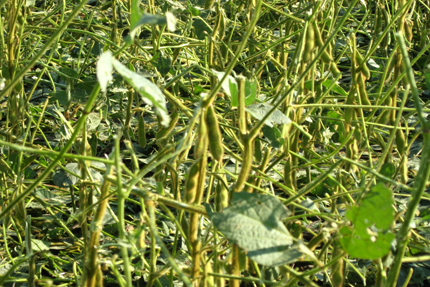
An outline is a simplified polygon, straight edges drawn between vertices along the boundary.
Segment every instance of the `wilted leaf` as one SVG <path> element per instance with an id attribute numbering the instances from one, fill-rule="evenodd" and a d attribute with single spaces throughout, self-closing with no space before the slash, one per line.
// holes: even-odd
<path id="1" fill-rule="evenodd" d="M 259 120 L 262 120 L 263 118 L 273 107 L 272 105 L 264 103 L 257 103 L 259 104 L 254 104 L 246 107 L 246 111 Z M 285 115 L 280 111 L 276 109 L 267 119 L 264 123 L 270 127 L 273 127 L 273 123 L 278 124 L 287 124 L 291 122 L 291 120 Z"/>
<path id="2" fill-rule="evenodd" d="M 87 130 L 90 131 L 95 131 L 100 124 L 101 123 L 101 119 L 99 113 L 93 112 L 95 113 L 90 113 L 87 118 Z"/>
<path id="3" fill-rule="evenodd" d="M 150 81 L 144 77 L 130 70 L 122 64 L 117 60 L 113 58 L 113 66 L 117 71 L 142 97 L 143 101 L 149 105 L 155 106 L 155 112 L 160 116 L 162 125 L 167 127 L 170 121 L 170 118 L 167 112 L 166 101 L 164 96 L 162 92 L 158 86 Z"/>
<path id="4" fill-rule="evenodd" d="M 260 264 L 268 266 L 274 266 L 286 264 L 294 261 L 303 255 L 305 247 L 300 245 L 293 245 L 293 238 L 283 223 L 282 220 L 289 215 L 288 209 L 276 198 L 266 195 L 251 193 L 235 193 L 232 205 L 225 209 L 220 213 L 215 213 L 208 211 L 212 221 L 219 231 L 223 233 L 225 237 L 245 250 L 250 258 Z"/>
<path id="5" fill-rule="evenodd" d="M 168 11 L 165 14 L 167 25 L 167 27 L 168 31 L 173 32 L 175 32 L 176 28 L 177 19 L 176 18 L 172 12 Z"/>
<path id="6" fill-rule="evenodd" d="M 367 62 L 368 65 L 370 69 L 375 70 L 379 69 L 380 67 L 380 65 L 375 62 L 372 58 L 369 58 Z"/>
<path id="7" fill-rule="evenodd" d="M 112 61 L 113 57 L 111 51 L 107 51 L 101 55 L 97 63 L 96 71 L 101 90 L 104 93 L 106 93 L 108 84 L 113 78 L 112 77 L 112 72 L 113 68 L 112 65 Z"/>

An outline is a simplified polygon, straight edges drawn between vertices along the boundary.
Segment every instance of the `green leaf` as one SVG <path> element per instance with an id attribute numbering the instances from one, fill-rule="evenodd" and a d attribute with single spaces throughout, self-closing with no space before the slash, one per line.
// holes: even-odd
<path id="1" fill-rule="evenodd" d="M 149 105 L 155 106 L 155 110 L 156 114 L 160 116 L 161 120 L 161 124 L 166 127 L 169 126 L 170 118 L 167 112 L 166 101 L 164 95 L 158 86 L 147 79 L 141 75 L 131 71 L 117 60 L 113 58 L 113 66 L 117 71 L 142 97 L 143 101 Z"/>
<path id="2" fill-rule="evenodd" d="M 245 106 L 247 106 L 253 104 L 255 100 L 257 92 L 257 82 L 246 79 L 245 84 Z M 231 103 L 233 107 L 237 107 L 238 105 L 238 90 L 237 83 L 235 87 L 237 89 L 237 93 L 232 92 L 231 99 Z M 232 88 L 232 83 L 230 83 L 230 91 Z"/>
<path id="3" fill-rule="evenodd" d="M 53 180 L 54 184 L 60 187 L 68 187 L 77 183 L 80 178 L 81 174 L 80 167 L 78 163 L 69 163 L 64 166 L 66 170 L 60 169 L 55 172 L 53 176 Z M 103 176 L 96 170 L 90 167 L 89 169 L 94 180 L 102 182 Z M 91 162 L 92 165 L 101 168 L 105 168 L 105 164 L 98 162 Z M 78 175 L 78 177 L 72 174 Z"/>
<path id="4" fill-rule="evenodd" d="M 257 95 L 257 81 L 253 81 L 246 79 L 245 86 L 245 105 L 247 106 L 253 104 Z"/>
<path id="5" fill-rule="evenodd" d="M 209 213 L 210 218 L 217 229 L 225 235 L 225 237 L 245 250 L 251 259 L 260 264 L 268 266 L 275 266 L 287 264 L 296 260 L 303 255 L 303 252 L 308 253 L 302 245 L 293 245 L 293 238 L 285 226 L 282 221 L 289 215 L 289 211 L 283 204 L 283 203 L 274 197 L 262 194 L 248 193 L 235 193 L 233 202 L 231 206 L 225 209 L 220 213 Z"/>
<path id="6" fill-rule="evenodd" d="M 230 75 L 222 82 L 222 87 L 226 94 L 231 97 L 233 106 L 238 106 L 238 86 L 236 81 L 234 77 Z M 223 78 L 225 74 L 224 72 L 219 72 L 213 69 L 212 70 L 212 71 L 217 77 L 220 82 Z"/>
<path id="7" fill-rule="evenodd" d="M 60 76 L 63 80 L 72 79 L 77 79 L 79 75 L 77 71 L 68 67 L 63 66 L 58 70 L 63 74 L 60 74 Z"/>
<path id="8" fill-rule="evenodd" d="M 169 57 L 165 57 L 162 56 L 158 57 L 156 65 L 157 70 L 159 71 L 162 76 L 165 76 L 170 70 L 172 66 L 172 59 Z"/>
<path id="9" fill-rule="evenodd" d="M 363 259 L 373 260 L 381 258 L 386 255 L 387 255 L 391 248 L 391 244 L 395 238 L 395 234 L 390 232 L 384 233 L 380 233 L 376 236 L 361 236 L 356 233 L 356 230 L 346 226 L 344 226 L 339 230 L 340 236 L 340 241 L 342 246 L 347 253 L 353 257 Z"/>
<path id="10" fill-rule="evenodd" d="M 199 16 L 201 14 L 200 10 L 199 10 L 191 5 L 190 2 L 187 1 L 188 10 L 192 16 Z"/>
<path id="11" fill-rule="evenodd" d="M 132 5 L 130 23 L 130 34 L 131 42 L 133 42 L 136 33 L 138 28 L 142 25 L 148 24 L 151 25 L 167 25 L 168 31 L 173 32 L 176 30 L 176 23 L 177 21 L 175 16 L 171 12 L 167 11 L 164 16 L 160 15 L 156 15 L 144 13 L 140 10 L 139 6 L 141 1 L 137 0 L 132 0 Z"/>
<path id="12" fill-rule="evenodd" d="M 257 103 L 259 104 L 254 104 L 246 107 L 246 111 L 252 115 L 254 117 L 259 120 L 262 120 L 263 118 L 273 107 L 272 105 L 264 103 Z M 291 121 L 287 116 L 277 109 L 268 117 L 268 119 L 264 123 L 270 127 L 273 127 L 273 123 L 278 124 L 289 124 Z"/>
<path id="13" fill-rule="evenodd" d="M 337 83 L 335 83 L 331 89 L 333 91 L 341 95 L 346 96 L 349 94 Z M 335 80 L 327 79 L 322 84 L 324 87 L 329 88 L 332 84 L 334 81 Z"/>
<path id="14" fill-rule="evenodd" d="M 392 207 L 394 203 L 391 190 L 385 187 L 383 183 L 379 183 L 376 185 L 372 186 L 371 190 L 366 195 L 359 206 L 354 206 L 346 212 L 346 216 L 354 225 L 356 229 L 365 229 L 374 226 L 378 229 L 384 230 L 390 228 L 394 220 L 394 215 L 395 213 L 393 207 Z"/>
<path id="15" fill-rule="evenodd" d="M 346 213 L 346 217 L 354 224 L 353 228 L 346 226 L 342 227 L 340 231 L 340 241 L 346 252 L 355 257 L 365 259 L 377 259 L 383 257 L 390 251 L 391 243 L 395 239 L 395 235 L 389 230 L 394 220 L 394 214 L 392 192 L 381 183 L 376 184 L 378 185 L 373 186 L 363 199 L 359 206 L 352 206 Z"/>
<path id="16" fill-rule="evenodd" d="M 272 147 L 276 149 L 277 149 L 281 148 L 284 144 L 285 143 L 285 139 L 283 138 L 280 130 L 276 127 L 270 127 L 265 125 L 262 129 L 264 136 L 269 140 Z"/>
<path id="17" fill-rule="evenodd" d="M 139 20 L 142 14 L 142 12 L 139 7 L 141 1 L 139 0 L 132 0 L 131 11 L 130 19 L 131 29 L 129 30 L 134 30 L 138 25 Z"/>
<path id="18" fill-rule="evenodd" d="M 31 239 L 31 247 L 33 252 L 49 251 L 51 242 L 35 239 Z M 24 240 L 24 244 L 25 246 L 25 242 Z"/>
<path id="19" fill-rule="evenodd" d="M 212 29 L 202 18 L 198 17 L 199 18 L 194 19 L 193 24 L 194 30 L 196 35 L 199 40 L 204 40 L 206 36 L 207 37 L 212 34 Z"/>
<path id="20" fill-rule="evenodd" d="M 390 178 L 395 174 L 396 170 L 396 168 L 394 164 L 390 163 L 384 163 L 381 168 L 380 173 L 385 176 L 389 178 Z"/>

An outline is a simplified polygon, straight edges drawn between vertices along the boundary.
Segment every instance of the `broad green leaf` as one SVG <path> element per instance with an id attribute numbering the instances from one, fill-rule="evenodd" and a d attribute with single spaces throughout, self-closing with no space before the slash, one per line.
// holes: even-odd
<path id="1" fill-rule="evenodd" d="M 394 164 L 390 163 L 384 163 L 381 168 L 380 173 L 385 176 L 389 178 L 390 178 L 395 174 L 396 170 L 396 168 Z"/>
<path id="2" fill-rule="evenodd" d="M 101 122 L 101 118 L 99 113 L 93 112 L 94 113 L 90 113 L 87 118 L 87 131 L 95 131 L 100 124 Z"/>
<path id="3" fill-rule="evenodd" d="M 25 7 L 34 6 L 36 1 L 34 0 L 26 0 L 25 3 Z"/>
<path id="4" fill-rule="evenodd" d="M 129 30 L 134 30 L 138 25 L 139 20 L 142 14 L 142 12 L 139 6 L 141 2 L 140 0 L 132 0 L 131 11 L 130 19 L 131 29 Z"/>
<path id="5" fill-rule="evenodd" d="M 259 120 L 262 120 L 263 118 L 273 107 L 272 105 L 265 103 L 257 103 L 259 104 L 254 104 L 246 107 L 246 111 L 252 115 L 254 117 Z M 292 121 L 289 118 L 280 111 L 277 108 L 268 118 L 264 123 L 270 127 L 273 127 L 273 123 L 276 124 L 288 124 Z"/>
<path id="6" fill-rule="evenodd" d="M 191 5 L 191 3 L 187 1 L 188 9 L 191 15 L 194 16 L 199 16 L 201 14 L 200 10 L 199 10 Z"/>
<path id="7" fill-rule="evenodd" d="M 107 51 L 101 55 L 97 63 L 96 71 L 97 75 L 97 78 L 99 82 L 101 91 L 106 94 L 108 83 L 113 79 L 112 74 L 113 70 L 112 61 L 113 57 L 111 51 Z"/>
<path id="8" fill-rule="evenodd" d="M 352 256 L 356 258 L 372 260 L 378 259 L 388 254 L 390 250 L 392 242 L 395 238 L 395 234 L 390 232 L 384 233 L 378 233 L 377 236 L 373 235 L 365 236 L 361 236 L 356 233 L 356 230 L 346 226 L 343 226 L 340 230 L 340 241 L 342 246 L 347 253 Z"/>
<path id="9" fill-rule="evenodd" d="M 162 56 L 158 57 L 156 65 L 157 70 L 159 71 L 162 76 L 165 76 L 170 70 L 172 66 L 172 59 L 169 57 L 165 57 Z"/>
<path id="10" fill-rule="evenodd" d="M 353 206 L 346 212 L 346 216 L 354 225 L 356 229 L 362 230 L 374 226 L 378 229 L 385 230 L 390 228 L 394 220 L 394 214 L 393 203 L 394 205 L 392 191 L 385 187 L 383 183 L 379 183 L 371 188 L 370 192 L 366 194 L 359 206 Z"/>
<path id="11" fill-rule="evenodd" d="M 117 71 L 142 97 L 143 101 L 149 105 L 155 106 L 155 110 L 156 114 L 160 116 L 161 120 L 161 124 L 166 127 L 169 126 L 170 118 L 167 112 L 166 101 L 164 96 L 162 92 L 158 86 L 149 80 L 142 76 L 136 73 L 131 71 L 117 60 L 113 58 L 113 66 Z"/>
<path id="12" fill-rule="evenodd" d="M 372 58 L 369 58 L 368 62 L 367 60 L 367 65 L 368 65 L 370 69 L 374 70 L 378 70 L 381 66 L 375 62 Z"/>
<path id="13" fill-rule="evenodd" d="M 225 209 L 220 213 L 208 212 L 211 219 L 216 228 L 225 235 L 225 237 L 245 250 L 251 259 L 260 264 L 267 266 L 274 266 L 286 264 L 294 261 L 303 255 L 304 248 L 300 245 L 293 245 L 293 238 L 285 226 L 282 221 L 289 215 L 288 209 L 277 199 L 271 196 L 260 194 L 259 193 L 235 193 L 232 205 Z"/>
<path id="14" fill-rule="evenodd" d="M 346 96 L 349 94 L 337 83 L 335 83 L 331 89 L 333 91 L 341 95 Z M 329 88 L 332 84 L 334 81 L 335 80 L 327 79 L 322 83 L 324 87 Z"/>
<path id="15" fill-rule="evenodd" d="M 195 20 L 194 18 L 193 24 L 194 30 L 196 35 L 199 40 L 204 40 L 204 39 L 212 34 L 212 29 L 202 18 L 198 17 Z"/>
<path id="16" fill-rule="evenodd" d="M 157 15 L 149 14 L 146 13 L 141 16 L 140 17 L 136 24 L 133 28 L 134 29 L 142 25 L 148 24 L 151 25 L 167 25 L 167 21 L 165 16 L 159 15 Z"/>
<path id="17" fill-rule="evenodd" d="M 133 41 L 138 28 L 142 25 L 148 24 L 151 25 L 167 25 L 168 31 L 173 32 L 176 30 L 176 24 L 177 20 L 173 13 L 168 11 L 165 14 L 165 16 L 160 15 L 156 15 L 145 13 L 140 10 L 139 6 L 141 2 L 140 0 L 132 0 L 132 4 L 130 24 L 130 36 L 132 41 Z"/>
<path id="18" fill-rule="evenodd" d="M 278 149 L 282 147 L 284 145 L 285 141 L 285 140 L 282 136 L 281 131 L 276 127 L 274 127 L 264 126 L 262 129 L 264 136 L 270 141 L 270 145 L 274 148 Z"/>
<path id="19" fill-rule="evenodd" d="M 58 70 L 63 74 L 60 74 L 60 76 L 63 80 L 72 79 L 77 79 L 79 75 L 77 71 L 68 67 L 63 66 Z"/>
<path id="20" fill-rule="evenodd" d="M 373 186 L 363 199 L 360 205 L 351 207 L 346 213 L 346 217 L 353 223 L 353 227 L 345 226 L 340 229 L 340 241 L 345 251 L 355 257 L 365 259 L 377 259 L 383 257 L 390 251 L 391 243 L 395 239 L 395 235 L 391 233 L 390 228 L 394 220 L 394 214 L 392 192 L 381 183 L 376 184 L 378 185 Z"/>
<path id="21" fill-rule="evenodd" d="M 236 81 L 234 77 L 230 75 L 222 82 L 222 87 L 226 94 L 231 97 L 233 106 L 238 106 L 237 102 L 238 96 L 238 86 Z M 213 69 L 212 70 L 212 71 L 217 77 L 219 81 L 221 81 L 225 74 L 224 72 L 219 72 Z M 236 103 L 236 105 L 234 105 L 233 99 L 235 99 Z"/>
<path id="22" fill-rule="evenodd" d="M 35 239 L 31 239 L 31 247 L 33 252 L 49 251 L 51 242 Z M 24 244 L 25 246 L 25 242 L 24 240 Z"/>
<path id="23" fill-rule="evenodd" d="M 257 81 L 253 81 L 246 79 L 245 86 L 245 105 L 247 106 L 253 104 L 257 95 Z"/>
<path id="24" fill-rule="evenodd" d="M 70 173 L 73 173 L 81 177 L 81 171 L 78 163 L 69 163 L 64 166 L 67 171 L 62 169 L 58 169 L 53 176 L 53 180 L 54 184 L 60 187 L 68 187 L 77 183 L 80 178 Z M 103 181 L 103 176 L 98 171 L 92 168 L 89 168 L 92 176 L 95 181 Z M 105 168 L 105 164 L 98 162 L 92 162 L 91 165 L 101 168 Z"/>
<path id="25" fill-rule="evenodd" d="M 246 79 L 245 84 L 245 106 L 248 106 L 254 103 L 256 97 L 257 91 L 257 82 Z M 233 107 L 237 107 L 238 105 L 238 87 L 236 82 L 232 83 L 231 81 L 230 83 L 230 90 L 234 90 L 233 89 L 237 90 L 237 92 L 232 92 L 231 95 L 231 103 Z"/>

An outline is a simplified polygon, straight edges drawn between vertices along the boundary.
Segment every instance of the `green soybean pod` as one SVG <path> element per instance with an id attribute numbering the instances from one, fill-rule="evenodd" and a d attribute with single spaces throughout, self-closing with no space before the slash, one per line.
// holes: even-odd
<path id="1" fill-rule="evenodd" d="M 364 105 L 371 105 L 371 103 L 368 97 L 368 94 L 366 89 L 366 85 L 364 79 L 364 75 L 361 73 L 359 73 L 358 80 L 358 88 L 360 96 L 361 102 Z M 373 109 L 368 109 L 366 110 L 370 111 Z"/>
<path id="2" fill-rule="evenodd" d="M 324 43 L 323 42 L 322 36 L 317 23 L 316 21 L 313 21 L 312 25 L 314 29 L 315 36 L 315 40 L 316 44 L 319 48 L 323 47 Z"/>
<path id="3" fill-rule="evenodd" d="M 197 141 L 194 147 L 194 156 L 196 159 L 202 156 L 204 152 L 207 148 L 208 141 L 207 138 L 207 128 L 205 120 L 204 112 L 202 111 L 200 118 L 200 120 L 197 133 Z"/>
<path id="4" fill-rule="evenodd" d="M 404 26 L 404 30 L 406 39 L 410 42 L 412 41 L 413 37 L 412 26 L 412 22 L 408 21 L 405 21 Z"/>
<path id="5" fill-rule="evenodd" d="M 224 208 L 228 207 L 229 199 L 229 194 L 228 190 L 225 186 L 223 182 L 220 180 L 218 180 L 215 191 L 215 196 L 216 208 L 218 212 L 221 212 Z"/>
<path id="6" fill-rule="evenodd" d="M 146 135 L 146 131 L 144 119 L 143 114 L 140 113 L 138 116 L 138 142 L 139 146 L 143 148 L 146 146 L 147 142 Z"/>
<path id="7" fill-rule="evenodd" d="M 375 23 L 374 26 L 374 34 L 376 38 L 381 31 L 382 29 L 382 21 L 383 17 L 382 12 L 380 7 L 377 8 Z"/>
<path id="8" fill-rule="evenodd" d="M 355 110 L 356 109 L 348 107 L 346 108 L 345 109 L 345 122 L 349 124 L 351 124 L 354 116 Z M 352 88 L 349 94 L 348 93 L 346 104 L 351 105 L 355 104 L 354 103 L 354 98 L 356 90 L 356 88 Z"/>
<path id="9" fill-rule="evenodd" d="M 383 48 L 386 49 L 391 42 L 391 34 L 388 32 L 384 37 L 382 42 L 383 44 Z M 391 19 L 390 15 L 389 15 L 387 10 L 383 7 L 382 12 L 384 19 L 386 27 L 389 23 L 390 23 Z"/>
<path id="10" fill-rule="evenodd" d="M 207 10 L 211 9 L 213 5 L 215 2 L 215 0 L 206 0 L 204 4 L 204 9 Z"/>
<path id="11" fill-rule="evenodd" d="M 219 41 L 222 41 L 225 36 L 226 26 L 226 20 L 224 16 L 224 14 L 221 10 L 217 13 L 219 13 L 220 21 L 219 29 L 218 34 Z"/>
<path id="12" fill-rule="evenodd" d="M 402 130 L 398 129 L 396 131 L 396 138 L 397 150 L 398 150 L 400 155 L 403 156 L 405 155 L 406 149 L 406 143 L 405 136 Z"/>
<path id="13" fill-rule="evenodd" d="M 405 184 L 408 182 L 408 168 L 407 164 L 408 164 L 407 160 L 403 160 L 401 163 L 400 167 L 399 165 L 399 170 L 401 177 L 401 181 L 404 185 Z"/>
<path id="14" fill-rule="evenodd" d="M 315 20 L 312 25 L 313 25 L 315 36 L 315 41 L 318 47 L 321 48 L 324 46 L 321 33 L 317 24 Z M 322 53 L 321 58 L 323 61 L 324 62 L 328 64 L 333 61 L 332 57 L 331 56 L 328 52 L 328 49 L 327 49 Z"/>
<path id="15" fill-rule="evenodd" d="M 337 77 L 340 73 L 341 75 L 341 73 L 337 66 L 335 62 L 331 62 L 330 66 L 330 70 L 334 77 Z"/>
<path id="16" fill-rule="evenodd" d="M 194 162 L 190 167 L 188 171 L 187 178 L 185 182 L 185 202 L 190 204 L 194 203 L 196 197 L 199 178 L 200 170 L 200 159 Z"/>
<path id="17" fill-rule="evenodd" d="M 304 39 L 305 43 L 303 54 L 303 61 L 306 63 L 310 62 L 312 58 L 312 54 L 315 48 L 315 32 L 314 27 L 310 22 L 307 28 L 306 34 Z"/>
<path id="18" fill-rule="evenodd" d="M 356 127 L 353 132 L 353 136 L 354 138 L 357 142 L 361 142 L 363 138 L 362 136 L 361 129 L 358 127 Z"/>
<path id="19" fill-rule="evenodd" d="M 290 155 L 286 158 L 286 161 L 284 167 L 284 182 L 286 186 L 293 190 L 295 190 L 294 185 L 293 176 L 292 178 L 293 173 L 292 166 L 292 159 Z"/>
<path id="20" fill-rule="evenodd" d="M 378 120 L 378 123 L 383 124 L 387 124 L 390 118 L 391 112 L 390 110 L 386 110 L 382 112 Z"/>
<path id="21" fill-rule="evenodd" d="M 262 146 L 261 141 L 258 139 L 257 138 L 254 142 L 254 156 L 258 163 L 259 162 L 260 162 L 262 158 L 262 152 L 261 152 L 263 147 Z"/>
<path id="22" fill-rule="evenodd" d="M 221 161 L 223 157 L 224 151 L 222 141 L 222 137 L 217 117 L 213 105 L 210 105 L 207 109 L 205 118 L 208 132 L 209 145 L 209 149 L 214 159 Z"/>
<path id="23" fill-rule="evenodd" d="M 356 52 L 356 57 L 357 65 L 361 68 L 356 72 L 362 72 L 366 79 L 370 79 L 371 76 L 370 69 L 369 69 L 364 61 L 364 59 L 361 54 L 357 51 Z"/>

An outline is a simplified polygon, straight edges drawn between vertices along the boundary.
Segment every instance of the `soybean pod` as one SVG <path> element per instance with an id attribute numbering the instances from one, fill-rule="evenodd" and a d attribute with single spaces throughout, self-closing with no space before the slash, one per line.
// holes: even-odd
<path id="1" fill-rule="evenodd" d="M 304 43 L 303 60 L 306 64 L 307 63 L 311 61 L 313 52 L 315 48 L 315 32 L 314 27 L 310 22 L 307 27 L 306 34 L 304 39 Z"/>
<path id="2" fill-rule="evenodd" d="M 146 146 L 147 142 L 146 135 L 146 131 L 144 119 L 143 114 L 139 113 L 138 118 L 138 140 L 139 146 L 143 148 Z"/>
<path id="3" fill-rule="evenodd" d="M 194 203 L 196 197 L 199 178 L 200 170 L 200 163 L 201 159 L 198 159 L 191 165 L 188 171 L 187 178 L 185 184 L 185 202 L 190 204 Z"/>
<path id="4" fill-rule="evenodd" d="M 366 85 L 364 79 L 364 75 L 361 73 L 359 73 L 358 78 L 358 89 L 360 96 L 362 106 L 363 105 L 371 105 L 371 103 L 368 97 L 368 94 L 366 89 Z M 368 109 L 366 110 L 370 111 L 373 109 Z"/>
<path id="5" fill-rule="evenodd" d="M 205 118 L 208 132 L 209 145 L 209 149 L 214 159 L 218 160 L 216 161 L 221 161 L 223 157 L 224 151 L 223 145 L 222 142 L 222 137 L 214 107 L 211 104 L 207 109 Z"/>

